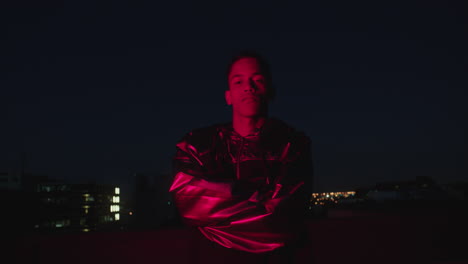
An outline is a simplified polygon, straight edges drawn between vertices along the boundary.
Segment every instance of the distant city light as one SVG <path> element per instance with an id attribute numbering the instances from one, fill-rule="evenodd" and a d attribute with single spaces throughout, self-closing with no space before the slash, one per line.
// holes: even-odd
<path id="1" fill-rule="evenodd" d="M 132 213 L 130 210 L 129 215 L 133 215 L 133 211 Z"/>
<path id="2" fill-rule="evenodd" d="M 325 193 L 327 192 L 321 193 L 312 193 L 310 203 L 316 205 L 324 205 L 327 203 L 335 203 L 335 204 L 339 203 L 339 200 L 349 198 L 353 198 L 355 194 L 355 191 L 348 191 L 344 192 L 331 192 Z"/>

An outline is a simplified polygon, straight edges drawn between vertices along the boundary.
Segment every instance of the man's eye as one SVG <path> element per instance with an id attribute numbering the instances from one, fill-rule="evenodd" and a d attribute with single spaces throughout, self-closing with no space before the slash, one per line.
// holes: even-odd
<path id="1" fill-rule="evenodd" d="M 232 83 L 236 84 L 240 84 L 243 82 L 241 80 L 237 80 Z"/>
<path id="2" fill-rule="evenodd" d="M 264 84 L 262 83 L 264 83 L 264 79 L 259 78 L 261 79 L 256 79 L 255 82 L 260 83 Z"/>

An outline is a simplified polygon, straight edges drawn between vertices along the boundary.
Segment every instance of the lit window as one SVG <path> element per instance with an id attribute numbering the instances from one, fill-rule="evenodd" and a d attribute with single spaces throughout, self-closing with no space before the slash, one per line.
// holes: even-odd
<path id="1" fill-rule="evenodd" d="M 55 227 L 60 228 L 65 226 L 65 222 L 67 221 L 64 220 L 60 220 L 55 222 Z"/>
<path id="2" fill-rule="evenodd" d="M 117 213 L 115 215 L 115 221 L 121 220 L 120 219 L 120 215 L 121 214 Z"/>
<path id="3" fill-rule="evenodd" d="M 110 205 L 110 212 L 119 212 L 120 210 L 120 209 L 119 205 Z"/>
<path id="4" fill-rule="evenodd" d="M 120 188 L 119 187 L 115 187 L 115 194 L 120 194 Z"/>
<path id="5" fill-rule="evenodd" d="M 113 203 L 119 203 L 120 201 L 120 197 L 118 196 L 113 196 L 113 200 L 112 198 Z"/>

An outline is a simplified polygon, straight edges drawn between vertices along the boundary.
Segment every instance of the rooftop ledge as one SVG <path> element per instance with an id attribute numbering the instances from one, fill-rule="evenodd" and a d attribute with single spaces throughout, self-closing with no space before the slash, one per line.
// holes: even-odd
<path id="1" fill-rule="evenodd" d="M 468 218 L 465 210 L 445 212 L 428 208 L 420 211 L 366 213 L 355 210 L 330 210 L 326 218 L 309 220 L 307 234 L 308 240 L 303 247 L 297 250 L 295 254 L 299 263 L 329 264 L 334 263 L 441 263 L 468 263 L 468 254 L 465 249 L 468 233 L 467 228 Z M 28 234 L 4 237 L 3 241 L 7 249 L 4 259 L 10 259 L 17 263 L 86 263 L 90 264 L 107 263 L 111 264 L 136 263 L 194 263 L 239 264 L 239 260 L 216 247 L 202 246 L 197 241 L 196 234 L 191 228 L 173 226 L 157 230 L 139 231 L 103 232 L 57 234 Z M 241 260 L 243 264 L 251 263 L 246 260 Z"/>

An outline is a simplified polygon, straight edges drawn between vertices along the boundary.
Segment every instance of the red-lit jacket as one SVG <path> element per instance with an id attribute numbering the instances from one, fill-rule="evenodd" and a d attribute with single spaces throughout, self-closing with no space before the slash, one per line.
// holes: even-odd
<path id="1" fill-rule="evenodd" d="M 311 176 L 310 143 L 308 137 L 276 119 L 268 119 L 263 126 L 255 135 L 242 137 L 232 129 L 232 124 L 216 125 L 211 127 L 195 130 L 187 134 L 177 145 L 177 152 L 174 158 L 175 176 L 170 190 L 173 194 L 175 203 L 185 223 L 197 227 L 209 239 L 225 247 L 257 253 L 270 251 L 296 240 L 300 232 L 304 232 L 303 219 L 311 189 Z"/>

